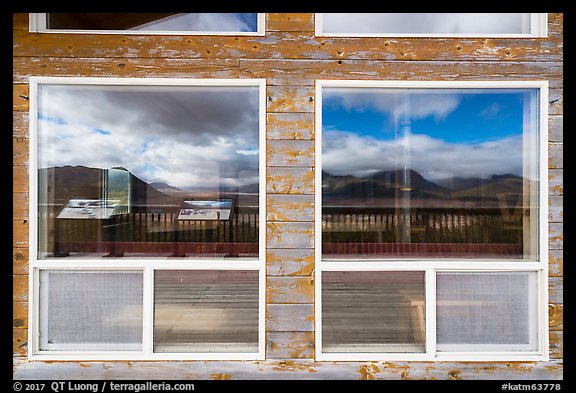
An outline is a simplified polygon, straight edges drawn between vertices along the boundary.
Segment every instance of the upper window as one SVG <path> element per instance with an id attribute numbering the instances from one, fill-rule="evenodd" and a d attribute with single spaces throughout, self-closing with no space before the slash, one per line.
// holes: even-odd
<path id="1" fill-rule="evenodd" d="M 232 81 L 227 85 L 185 85 L 39 84 L 38 89 L 38 194 L 38 239 L 37 250 L 39 259 L 66 258 L 137 257 L 167 257 L 258 258 L 260 238 L 259 136 L 260 120 L 259 86 L 241 85 Z"/>
<path id="2" fill-rule="evenodd" d="M 170 34 L 187 35 L 191 34 L 198 35 L 264 35 L 264 14 L 250 13 L 37 13 L 30 15 L 30 31 L 42 32 L 87 33 L 122 34 Z"/>
<path id="3" fill-rule="evenodd" d="M 363 36 L 384 37 L 543 37 L 547 36 L 546 21 L 546 14 L 528 13 L 322 13 L 316 15 L 316 36 L 338 36 L 359 37 Z"/>

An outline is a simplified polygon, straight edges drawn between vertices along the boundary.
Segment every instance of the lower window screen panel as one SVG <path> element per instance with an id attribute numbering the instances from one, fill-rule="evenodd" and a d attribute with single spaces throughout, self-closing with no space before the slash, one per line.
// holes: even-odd
<path id="1" fill-rule="evenodd" d="M 534 351 L 538 350 L 537 339 L 537 272 L 437 272 L 437 348 L 438 352 L 480 351 Z"/>
<path id="2" fill-rule="evenodd" d="M 154 352 L 220 352 L 249 353 L 258 351 L 259 272 L 239 270 L 218 271 L 212 270 L 156 270 L 154 282 Z"/>
<path id="3" fill-rule="evenodd" d="M 143 274 L 139 272 L 124 271 L 102 272 L 41 270 L 40 275 L 40 316 L 39 323 L 40 331 L 39 350 L 44 351 L 96 351 L 107 350 L 122 351 L 131 350 L 138 351 L 142 349 L 143 315 Z"/>
<path id="4" fill-rule="evenodd" d="M 402 353 L 415 352 L 420 353 L 426 351 L 425 328 L 425 288 L 424 271 L 366 272 L 324 271 L 322 275 L 322 331 L 323 353 L 392 352 Z"/>

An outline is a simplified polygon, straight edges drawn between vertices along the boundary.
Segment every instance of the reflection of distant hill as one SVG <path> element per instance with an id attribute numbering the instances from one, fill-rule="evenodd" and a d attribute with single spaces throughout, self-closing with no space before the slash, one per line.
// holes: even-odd
<path id="1" fill-rule="evenodd" d="M 366 205 L 395 206 L 399 198 L 409 195 L 411 206 L 442 207 L 455 206 L 466 207 L 500 207 L 504 205 L 515 206 L 520 202 L 523 189 L 523 179 L 518 176 L 508 174 L 504 175 L 494 175 L 487 179 L 475 178 L 453 178 L 435 182 L 429 181 L 416 171 L 410 170 L 382 171 L 364 177 L 344 176 L 335 176 L 326 172 L 322 172 L 323 180 L 322 184 L 323 200 L 329 205 L 336 205 L 343 206 L 348 203 L 361 202 Z"/>

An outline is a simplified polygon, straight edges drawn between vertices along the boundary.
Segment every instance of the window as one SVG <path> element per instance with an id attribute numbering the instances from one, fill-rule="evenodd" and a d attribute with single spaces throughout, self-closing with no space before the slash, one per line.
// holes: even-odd
<path id="1" fill-rule="evenodd" d="M 394 81 L 317 81 L 316 184 L 321 184 L 321 192 L 316 193 L 317 359 L 322 360 L 544 359 L 547 355 L 546 293 L 547 267 L 547 142 L 547 82 L 416 82 Z"/>
<path id="2" fill-rule="evenodd" d="M 35 32 L 66 33 L 115 34 L 136 34 L 191 35 L 264 35 L 264 14 L 250 13 L 32 13 L 30 17 L 30 31 Z"/>
<path id="3" fill-rule="evenodd" d="M 547 15 L 531 13 L 323 13 L 316 15 L 316 36 L 369 37 L 528 37 L 547 37 Z"/>
<path id="4" fill-rule="evenodd" d="M 60 359 L 255 359 L 263 357 L 264 241 L 264 143 L 265 85 L 263 80 L 130 79 L 118 78 L 35 78 L 31 78 L 31 274 L 34 278 L 30 316 L 31 356 Z"/>

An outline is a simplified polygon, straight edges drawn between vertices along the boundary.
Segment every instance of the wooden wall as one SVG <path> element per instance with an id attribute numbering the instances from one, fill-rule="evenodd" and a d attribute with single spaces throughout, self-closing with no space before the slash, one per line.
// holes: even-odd
<path id="1" fill-rule="evenodd" d="M 314 37 L 314 14 L 266 14 L 266 37 L 94 35 L 28 33 L 28 14 L 13 15 L 13 174 L 14 230 L 13 253 L 13 328 L 14 378 L 31 379 L 167 378 L 232 379 L 254 378 L 465 379 L 562 379 L 563 282 L 563 14 L 549 14 L 549 37 L 545 39 L 337 38 Z M 30 76 L 170 77 L 191 78 L 267 78 L 267 219 L 266 360 L 259 362 L 91 362 L 28 362 L 25 357 L 27 353 L 28 248 L 28 81 Z M 550 339 L 551 361 L 543 363 L 359 362 L 314 362 L 314 102 L 314 84 L 316 79 L 445 80 L 550 80 L 549 171 Z"/>

